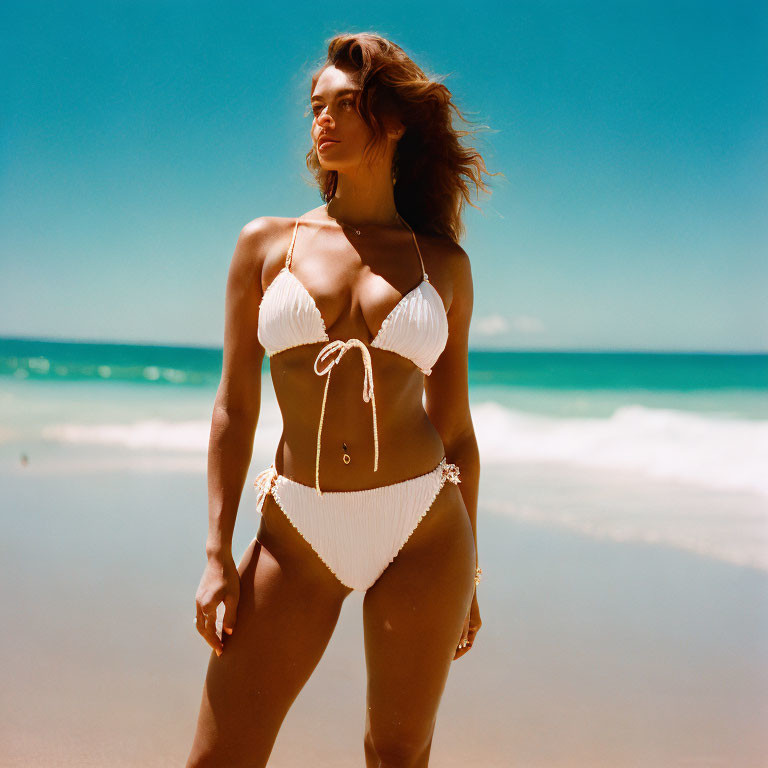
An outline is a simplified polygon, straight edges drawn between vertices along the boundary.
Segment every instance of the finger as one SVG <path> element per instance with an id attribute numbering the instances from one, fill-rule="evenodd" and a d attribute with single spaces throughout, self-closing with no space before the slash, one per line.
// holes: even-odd
<path id="1" fill-rule="evenodd" d="M 208 642 L 208 640 L 206 637 L 206 616 L 205 612 L 203 608 L 200 604 L 196 602 L 196 627 L 200 635 Z"/>
<path id="2" fill-rule="evenodd" d="M 219 657 L 223 652 L 223 645 L 215 630 L 215 625 L 212 619 L 209 617 L 206 622 L 206 629 L 204 635 L 206 641 L 216 653 Z"/>
<path id="3" fill-rule="evenodd" d="M 457 646 L 455 654 L 454 659 L 458 658 L 462 655 L 467 651 L 469 647 L 469 643 L 467 635 L 463 634 Z"/>
<path id="4" fill-rule="evenodd" d="M 458 647 L 454 656 L 454 660 L 455 660 L 466 654 L 469 649 L 471 646 L 467 645 L 469 646 L 459 647 Z"/>
<path id="5" fill-rule="evenodd" d="M 471 610 L 467 613 L 462 630 L 462 634 L 459 641 L 454 659 L 462 655 L 466 652 L 466 646 L 470 625 Z"/>
<path id="6" fill-rule="evenodd" d="M 468 616 L 465 624 L 463 633 L 458 645 L 455 657 L 453 658 L 458 658 L 463 655 L 472 647 L 477 629 L 474 627 L 474 622 L 470 621 L 470 617 Z"/>
<path id="7" fill-rule="evenodd" d="M 217 620 L 215 612 L 208 612 L 206 615 L 206 620 L 205 637 L 213 649 L 220 655 L 223 650 L 222 640 L 219 631 L 217 631 Z"/>
<path id="8" fill-rule="evenodd" d="M 219 656 L 223 651 L 223 645 L 221 639 L 216 631 L 216 607 L 206 606 L 203 612 L 204 624 L 201 634 L 211 647 Z"/>
<path id="9" fill-rule="evenodd" d="M 228 634 L 231 635 L 233 631 L 236 617 L 237 601 L 234 597 L 230 596 L 224 600 L 225 608 L 222 623 L 222 630 Z"/>

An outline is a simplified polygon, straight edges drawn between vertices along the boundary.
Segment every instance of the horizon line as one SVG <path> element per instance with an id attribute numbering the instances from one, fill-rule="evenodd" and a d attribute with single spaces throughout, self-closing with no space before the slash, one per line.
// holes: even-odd
<path id="1" fill-rule="evenodd" d="M 538 354 L 547 353 L 570 354 L 657 354 L 728 355 L 768 356 L 768 350 L 728 350 L 682 349 L 624 348 L 608 348 L 586 347 L 582 348 L 564 347 L 481 347 L 469 346 L 468 353 L 515 353 Z M 146 347 L 199 350 L 222 352 L 224 346 L 213 346 L 202 344 L 182 344 L 169 342 L 113 340 L 65 337 L 23 336 L 0 336 L 0 342 L 33 342 L 71 344 L 80 344 Z"/>

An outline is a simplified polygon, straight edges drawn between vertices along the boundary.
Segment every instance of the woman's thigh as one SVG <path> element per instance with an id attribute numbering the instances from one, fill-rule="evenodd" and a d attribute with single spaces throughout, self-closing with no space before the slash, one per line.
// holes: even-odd
<path id="1" fill-rule="evenodd" d="M 307 568 L 306 557 L 298 547 L 273 539 L 263 520 L 259 532 L 247 549 L 238 568 L 241 586 L 233 635 L 223 634 L 224 651 L 220 657 L 211 651 L 195 736 L 187 767 L 202 766 L 254 767 L 265 765 L 286 714 L 323 655 L 337 622 L 343 600 L 351 590 L 318 574 L 312 562 Z M 276 506 L 270 497 L 264 505 Z"/>
<path id="2" fill-rule="evenodd" d="M 475 548 L 471 524 L 460 492 L 454 484 L 446 482 L 431 508 L 398 555 L 366 594 L 363 603 L 366 660 L 368 677 L 365 748 L 368 765 L 426 765 L 439 704 L 474 592 Z"/>

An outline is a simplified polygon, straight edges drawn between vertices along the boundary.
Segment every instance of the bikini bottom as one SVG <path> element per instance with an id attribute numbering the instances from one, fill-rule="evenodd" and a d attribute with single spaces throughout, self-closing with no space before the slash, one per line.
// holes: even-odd
<path id="1" fill-rule="evenodd" d="M 398 554 L 429 509 L 447 480 L 456 484 L 460 482 L 459 467 L 443 457 L 434 469 L 422 475 L 396 483 L 369 489 L 346 491 L 324 491 L 319 497 L 314 487 L 302 484 L 277 473 L 274 463 L 258 475 L 254 484 L 258 492 L 257 509 L 260 514 L 266 496 L 270 494 L 288 519 L 337 579 L 348 588 L 364 592 L 372 586 Z"/>

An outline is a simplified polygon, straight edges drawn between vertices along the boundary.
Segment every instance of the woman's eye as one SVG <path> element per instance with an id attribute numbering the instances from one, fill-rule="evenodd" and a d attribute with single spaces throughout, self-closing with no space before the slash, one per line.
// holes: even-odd
<path id="1" fill-rule="evenodd" d="M 344 107 L 349 106 L 354 108 L 354 101 L 350 99 L 344 99 L 339 103 Z M 311 107 L 312 114 L 316 117 L 321 110 L 322 112 L 322 105 L 316 105 Z"/>

